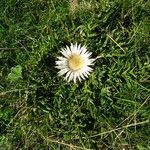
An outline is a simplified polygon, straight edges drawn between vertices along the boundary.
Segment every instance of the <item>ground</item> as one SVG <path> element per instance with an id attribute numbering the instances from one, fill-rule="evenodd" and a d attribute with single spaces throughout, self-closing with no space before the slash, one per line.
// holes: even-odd
<path id="1" fill-rule="evenodd" d="M 89 149 L 96 150 L 146 150 L 150 149 L 150 51 L 150 24 L 149 20 L 150 10 L 150 4 L 148 0 L 69 0 L 1 0 L 0 5 L 0 144 L 1 150 L 13 150 L 17 149 L 24 150 L 28 149 L 31 150 L 55 150 L 59 149 L 66 150 L 85 150 Z M 60 49 L 71 43 L 75 44 L 76 42 L 86 46 L 88 50 L 92 52 L 92 57 L 100 57 L 96 62 L 93 71 L 87 80 L 75 84 L 64 81 L 62 77 L 57 76 L 58 71 L 55 67 L 55 62 L 60 55 Z"/>

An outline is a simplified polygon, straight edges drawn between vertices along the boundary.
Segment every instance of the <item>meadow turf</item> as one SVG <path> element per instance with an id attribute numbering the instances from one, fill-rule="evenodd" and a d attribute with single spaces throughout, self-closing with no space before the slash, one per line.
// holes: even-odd
<path id="1" fill-rule="evenodd" d="M 0 0 L 0 150 L 85 150 L 89 149 L 96 150 L 150 150 L 150 2 L 147 0 L 85 0 L 49 0 Z M 80 83 L 75 84 L 65 82 L 62 77 L 57 76 L 58 71 L 55 67 L 56 56 L 60 56 L 60 49 L 71 43 L 75 44 L 76 42 L 86 46 L 88 50 L 92 52 L 94 57 L 100 56 L 95 65 L 94 70 L 88 79 Z"/>

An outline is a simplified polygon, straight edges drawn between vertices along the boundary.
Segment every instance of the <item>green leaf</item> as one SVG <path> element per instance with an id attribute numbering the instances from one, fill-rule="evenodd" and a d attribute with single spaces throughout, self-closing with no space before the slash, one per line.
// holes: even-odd
<path id="1" fill-rule="evenodd" d="M 14 82 L 21 78 L 22 78 L 22 67 L 19 65 L 16 66 L 11 68 L 11 72 L 8 74 L 8 78 L 7 78 L 10 82 Z"/>
<path id="2" fill-rule="evenodd" d="M 64 136 L 65 141 L 67 141 L 71 140 L 71 136 L 72 138 L 71 133 L 65 133 Z"/>

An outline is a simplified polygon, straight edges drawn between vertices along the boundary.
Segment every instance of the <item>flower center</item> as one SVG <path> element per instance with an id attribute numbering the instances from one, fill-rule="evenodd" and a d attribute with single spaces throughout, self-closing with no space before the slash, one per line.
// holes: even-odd
<path id="1" fill-rule="evenodd" d="M 70 69 L 74 71 L 78 70 L 82 68 L 84 64 L 84 59 L 79 55 L 72 55 L 69 59 L 68 61 L 68 65 Z"/>

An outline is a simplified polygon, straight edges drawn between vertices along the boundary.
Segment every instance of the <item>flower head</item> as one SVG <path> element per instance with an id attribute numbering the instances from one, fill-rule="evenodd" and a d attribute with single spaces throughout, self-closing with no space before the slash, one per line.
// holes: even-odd
<path id="1" fill-rule="evenodd" d="M 64 79 L 70 82 L 71 81 L 73 81 L 75 84 L 77 80 L 81 81 L 83 78 L 83 80 L 88 77 L 90 73 L 91 73 L 93 69 L 90 67 L 95 64 L 94 63 L 95 59 L 91 59 L 90 57 L 92 53 L 87 51 L 86 47 L 85 46 L 77 45 L 77 42 L 74 46 L 71 42 L 71 46 L 70 47 L 66 46 L 66 48 L 62 49 L 61 52 L 63 56 L 64 57 L 57 57 L 58 59 L 58 61 L 56 61 L 56 68 L 61 70 L 57 73 L 61 76 L 65 75 Z"/>

